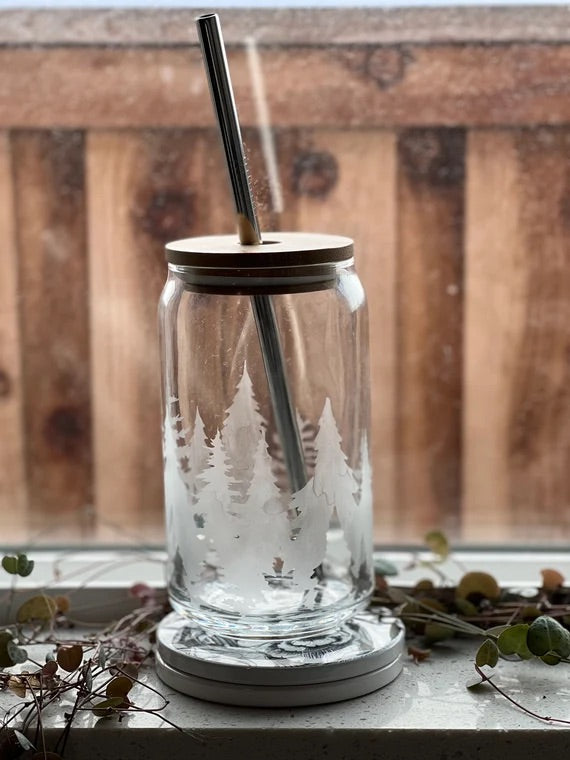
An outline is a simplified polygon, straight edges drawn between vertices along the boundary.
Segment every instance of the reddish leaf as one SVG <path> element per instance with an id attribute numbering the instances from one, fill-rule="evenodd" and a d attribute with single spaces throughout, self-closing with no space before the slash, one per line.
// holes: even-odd
<path id="1" fill-rule="evenodd" d="M 555 591 L 564 584 L 565 578 L 560 572 L 554 569 L 543 569 L 540 571 L 543 579 L 542 588 L 546 591 Z"/>
<path id="2" fill-rule="evenodd" d="M 410 645 L 408 648 L 408 653 L 412 658 L 415 663 L 418 664 L 426 660 L 430 657 L 432 650 L 430 649 L 424 649 L 414 646 Z"/>
<path id="3" fill-rule="evenodd" d="M 68 672 L 73 672 L 80 666 L 83 658 L 83 648 L 77 644 L 75 645 L 65 645 L 60 647 L 57 652 L 56 658 L 60 667 Z"/>

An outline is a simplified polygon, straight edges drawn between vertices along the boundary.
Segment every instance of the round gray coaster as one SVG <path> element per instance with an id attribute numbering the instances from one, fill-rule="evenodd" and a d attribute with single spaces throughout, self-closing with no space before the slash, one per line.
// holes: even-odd
<path id="1" fill-rule="evenodd" d="M 306 705 L 340 701 L 372 692 L 392 681 L 401 672 L 404 647 L 404 631 L 402 625 L 393 619 L 381 620 L 365 612 L 352 618 L 336 631 L 296 639 L 282 640 L 233 639 L 216 635 L 193 626 L 191 622 L 174 612 L 161 622 L 157 634 L 157 673 L 164 682 L 179 691 L 203 699 L 230 704 L 272 707 Z"/>

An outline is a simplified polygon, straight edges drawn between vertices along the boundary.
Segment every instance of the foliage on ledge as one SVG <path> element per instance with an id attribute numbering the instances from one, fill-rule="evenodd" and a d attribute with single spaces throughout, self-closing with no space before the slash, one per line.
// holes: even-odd
<path id="1" fill-rule="evenodd" d="M 16 578 L 29 576 L 33 569 L 33 562 L 24 554 L 2 557 L 2 567 L 13 579 L 12 588 L 0 602 L 6 603 L 8 612 L 15 609 L 15 623 L 0 630 L 0 690 L 19 698 L 0 718 L 0 759 L 5 760 L 61 760 L 74 722 L 81 713 L 89 712 L 97 719 L 116 718 L 120 721 L 126 714 L 137 712 L 155 715 L 162 721 L 182 731 L 163 714 L 169 702 L 145 681 L 143 669 L 145 665 L 152 661 L 156 626 L 170 610 L 166 595 L 143 584 L 136 584 L 129 590 L 139 606 L 132 612 L 91 634 L 75 636 L 75 621 L 69 597 L 52 595 L 46 587 L 16 606 Z M 44 712 L 51 707 L 62 711 L 65 725 L 49 747 L 42 719 Z M 48 653 L 39 662 L 35 657 L 34 649 L 39 646 Z M 194 739 L 201 740 L 196 734 L 185 731 Z"/>
<path id="2" fill-rule="evenodd" d="M 38 589 L 38 593 L 17 606 L 16 581 L 31 574 L 35 564 L 22 553 L 3 557 L 2 569 L 13 578 L 12 587 L 0 602 L 15 612 L 15 623 L 0 630 L 0 691 L 9 692 L 18 699 L 0 718 L 0 758 L 8 760 L 61 760 L 74 722 L 83 711 L 98 719 L 121 718 L 132 711 L 152 714 L 181 731 L 163 715 L 168 701 L 145 681 L 143 667 L 153 662 L 155 634 L 158 623 L 170 610 L 166 594 L 137 583 L 130 591 L 139 606 L 131 613 L 91 634 L 74 636 L 75 621 L 70 598 L 50 593 L 48 588 Z M 517 702 L 495 683 L 493 669 L 501 659 L 520 660 L 537 659 L 549 666 L 570 663 L 570 593 L 561 574 L 553 569 L 544 569 L 535 589 L 511 590 L 503 588 L 487 571 L 466 572 L 452 553 L 445 535 L 435 531 L 425 536 L 430 555 L 413 558 L 412 568 L 422 567 L 430 576 L 408 590 L 387 580 L 398 572 L 390 563 L 380 560 L 376 563 L 376 589 L 371 604 L 381 615 L 398 616 L 406 627 L 409 639 L 409 654 L 417 664 L 432 656 L 432 647 L 458 636 L 479 638 L 474 665 L 476 676 L 468 686 L 486 686 L 496 690 L 516 707 L 543 721 L 565 723 L 570 721 L 538 715 Z M 49 746 L 42 719 L 45 709 L 62 709 L 65 725 Z M 443 570 L 444 562 L 454 561 L 461 573 L 458 583 L 447 578 Z M 49 651 L 42 661 L 34 659 L 34 649 L 38 644 Z M 199 736 L 190 732 L 191 739 L 201 741 Z M 145 705 L 150 695 L 154 707 Z"/>
<path id="3" fill-rule="evenodd" d="M 441 570 L 442 562 L 453 558 L 447 539 L 441 532 L 433 531 L 424 538 L 432 556 L 429 560 L 415 558 L 410 568 L 423 567 L 438 579 L 438 586 L 429 578 L 421 580 L 411 589 L 405 591 L 396 585 L 391 587 L 386 578 L 395 574 L 395 568 L 380 560 L 376 566 L 376 587 L 372 602 L 373 607 L 379 605 L 383 616 L 384 610 L 403 621 L 411 641 L 407 652 L 417 664 L 432 656 L 432 646 L 455 637 L 475 637 L 483 640 L 476 652 L 474 665 L 476 676 L 466 685 L 470 689 L 486 683 L 524 712 L 546 722 L 570 724 L 568 720 L 539 715 L 516 701 L 493 681 L 493 669 L 501 659 L 520 661 L 536 659 L 548 666 L 570 663 L 570 588 L 565 586 L 565 580 L 559 570 L 544 568 L 536 588 L 514 590 L 503 588 L 491 574 L 483 571 L 465 572 L 460 563 L 455 560 L 462 573 L 458 583 L 450 583 Z"/>

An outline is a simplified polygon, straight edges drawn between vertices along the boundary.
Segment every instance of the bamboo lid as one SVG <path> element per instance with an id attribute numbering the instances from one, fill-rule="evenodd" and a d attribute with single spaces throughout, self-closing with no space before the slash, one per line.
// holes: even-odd
<path id="1" fill-rule="evenodd" d="M 353 241 L 347 237 L 301 232 L 267 232 L 262 243 L 257 245 L 243 245 L 236 240 L 235 235 L 223 235 L 188 238 L 171 242 L 166 245 L 166 258 L 169 263 L 179 266 L 206 269 L 226 270 L 230 273 L 239 270 L 240 274 L 247 275 L 249 270 L 273 272 L 279 276 L 286 276 L 289 269 L 294 267 L 295 275 L 299 276 L 299 267 L 313 267 L 317 265 L 333 265 L 351 260 L 353 256 Z"/>

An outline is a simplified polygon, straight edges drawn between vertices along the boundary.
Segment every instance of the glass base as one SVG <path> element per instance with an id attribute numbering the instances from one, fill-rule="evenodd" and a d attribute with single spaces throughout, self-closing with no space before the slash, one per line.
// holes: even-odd
<path id="1" fill-rule="evenodd" d="M 162 620 L 157 633 L 157 673 L 162 680 L 176 690 L 202 699 L 229 704 L 269 707 L 306 705 L 340 701 L 375 691 L 395 679 L 403 667 L 404 633 L 402 625 L 394 619 L 381 619 L 369 613 L 359 613 L 335 630 L 324 634 L 277 640 L 232 638 L 207 632 L 175 612 Z"/>

